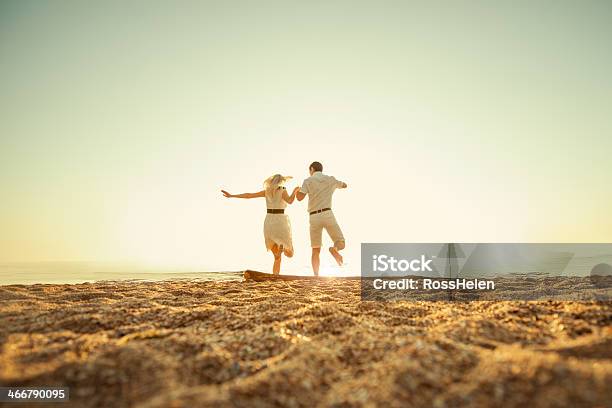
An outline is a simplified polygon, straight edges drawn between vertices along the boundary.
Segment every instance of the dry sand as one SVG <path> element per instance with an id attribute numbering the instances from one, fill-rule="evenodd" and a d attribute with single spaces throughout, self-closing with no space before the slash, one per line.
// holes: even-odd
<path id="1" fill-rule="evenodd" d="M 248 407 L 375 406 L 417 407 L 426 406 L 579 406 L 610 407 L 612 399 L 612 303 L 548 301 L 535 302 L 500 301 L 456 302 L 368 302 L 360 300 L 359 281 L 294 282 L 223 282 L 221 281 L 107 282 L 67 285 L 0 286 L 0 385 L 37 386 L 61 385 L 70 387 L 71 403 L 56 406 L 163 407 L 232 406 Z"/>

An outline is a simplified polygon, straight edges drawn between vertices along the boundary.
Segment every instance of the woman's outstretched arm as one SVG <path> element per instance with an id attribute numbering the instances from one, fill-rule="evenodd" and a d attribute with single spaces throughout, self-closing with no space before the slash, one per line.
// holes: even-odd
<path id="1" fill-rule="evenodd" d="M 295 199 L 296 195 L 296 194 L 299 190 L 299 187 L 295 187 L 295 188 L 290 196 L 285 189 L 284 191 L 283 189 L 283 198 L 288 204 L 292 204 Z"/>
<path id="2" fill-rule="evenodd" d="M 242 198 L 249 199 L 254 198 L 265 197 L 265 190 L 264 190 L 254 193 L 231 194 L 230 193 L 224 190 L 220 190 L 225 197 L 230 198 Z"/>

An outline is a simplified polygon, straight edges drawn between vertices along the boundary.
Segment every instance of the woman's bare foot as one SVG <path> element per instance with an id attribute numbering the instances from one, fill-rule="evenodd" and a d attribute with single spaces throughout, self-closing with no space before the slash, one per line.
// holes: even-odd
<path id="1" fill-rule="evenodd" d="M 343 265 L 343 258 L 342 256 L 335 247 L 330 247 L 329 250 L 332 255 L 340 267 L 341 266 Z"/>

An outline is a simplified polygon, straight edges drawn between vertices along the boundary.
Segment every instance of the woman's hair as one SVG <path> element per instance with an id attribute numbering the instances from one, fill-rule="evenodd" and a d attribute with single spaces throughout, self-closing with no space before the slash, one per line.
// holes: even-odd
<path id="1" fill-rule="evenodd" d="M 266 179 L 263 184 L 266 195 L 272 196 L 279 188 L 283 186 L 288 179 L 293 178 L 290 176 L 283 176 L 280 174 L 274 174 Z"/>

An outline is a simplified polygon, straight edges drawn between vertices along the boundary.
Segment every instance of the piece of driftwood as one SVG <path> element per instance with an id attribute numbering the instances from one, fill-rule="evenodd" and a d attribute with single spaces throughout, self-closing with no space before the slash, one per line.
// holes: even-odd
<path id="1" fill-rule="evenodd" d="M 361 279 L 358 276 L 354 277 L 331 277 L 327 276 L 321 277 L 322 276 L 317 277 L 312 275 L 311 276 L 289 275 L 277 275 L 250 270 L 246 270 L 243 275 L 245 280 L 262 281 L 268 281 L 283 280 L 287 281 L 292 280 L 320 280 L 331 279 L 350 280 Z"/>

